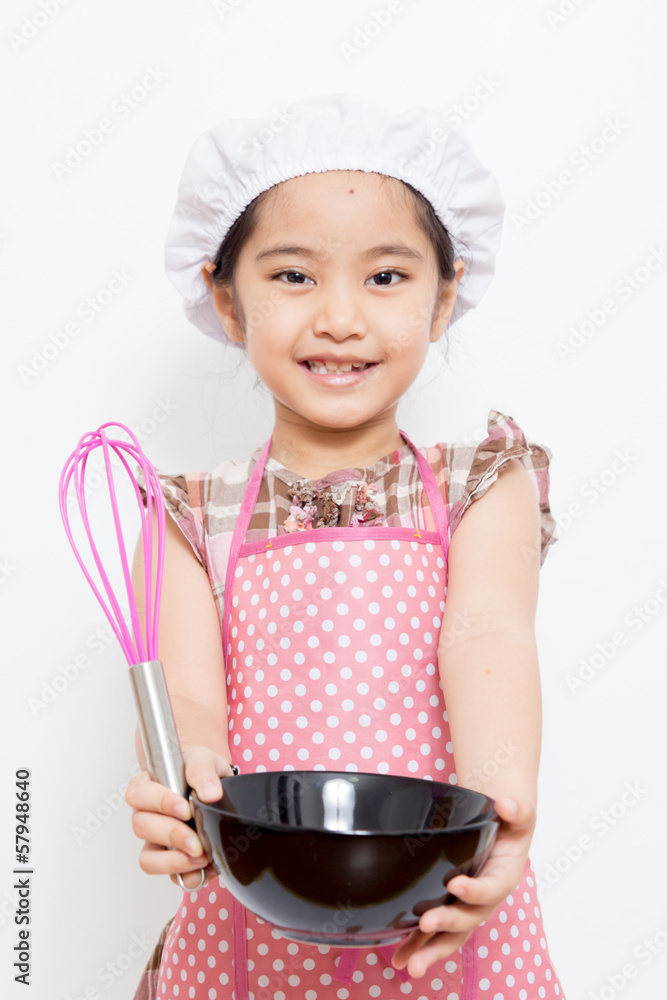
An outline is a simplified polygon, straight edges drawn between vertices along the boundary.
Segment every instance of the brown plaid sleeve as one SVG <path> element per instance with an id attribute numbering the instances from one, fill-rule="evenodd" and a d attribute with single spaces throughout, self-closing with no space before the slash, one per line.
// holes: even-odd
<path id="1" fill-rule="evenodd" d="M 443 457 L 449 472 L 450 529 L 453 534 L 465 512 L 472 503 L 484 495 L 497 478 L 504 465 L 512 458 L 519 458 L 528 472 L 539 503 L 541 522 L 541 539 L 540 566 L 544 563 L 549 547 L 559 538 L 559 529 L 551 511 L 549 502 L 551 450 L 543 444 L 528 440 L 523 431 L 511 416 L 492 409 L 489 413 L 487 424 L 488 436 L 478 444 L 457 443 L 443 446 Z"/>

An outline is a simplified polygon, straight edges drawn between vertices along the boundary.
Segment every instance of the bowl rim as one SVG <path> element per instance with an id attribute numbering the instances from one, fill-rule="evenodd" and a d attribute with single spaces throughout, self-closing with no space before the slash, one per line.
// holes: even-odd
<path id="1" fill-rule="evenodd" d="M 306 832 L 352 837 L 363 836 L 392 837 L 396 836 L 429 839 L 436 836 L 441 836 L 479 829 L 490 824 L 500 825 L 501 819 L 495 810 L 495 800 L 481 792 L 461 786 L 402 775 L 386 775 L 375 772 L 300 771 L 252 772 L 245 776 L 270 773 L 282 775 L 307 774 L 324 774 L 349 778 L 351 774 L 374 778 L 396 777 L 403 778 L 411 782 L 423 782 L 428 780 L 431 784 L 446 785 L 476 795 L 480 795 L 487 801 L 483 811 L 471 821 L 461 825 L 430 830 L 399 829 L 393 830 L 332 830 L 319 827 L 277 823 L 252 817 L 229 811 L 219 805 L 224 795 L 216 802 L 202 802 L 191 788 L 188 796 L 202 809 L 210 808 L 223 817 L 235 820 L 257 828 L 279 833 Z M 229 775 L 220 779 L 223 783 L 230 779 L 236 779 L 244 775 Z"/>

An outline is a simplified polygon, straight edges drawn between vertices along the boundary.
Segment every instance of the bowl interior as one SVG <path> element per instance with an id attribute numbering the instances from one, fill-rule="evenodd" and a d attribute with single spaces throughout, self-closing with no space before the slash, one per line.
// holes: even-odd
<path id="1" fill-rule="evenodd" d="M 492 799 L 480 793 L 454 785 L 416 778 L 375 773 L 320 771 L 278 771 L 232 776 L 222 779 L 223 796 L 218 802 L 202 805 L 227 815 L 240 817 L 258 825 L 286 830 L 291 828 L 357 834 L 398 834 L 449 831 L 487 821 L 495 816 Z"/>

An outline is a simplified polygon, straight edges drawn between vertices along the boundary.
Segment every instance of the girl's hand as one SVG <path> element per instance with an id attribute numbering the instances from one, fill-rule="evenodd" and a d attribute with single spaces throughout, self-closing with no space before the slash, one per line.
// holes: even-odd
<path id="1" fill-rule="evenodd" d="M 520 882 L 525 865 L 536 822 L 536 810 L 534 804 L 525 796 L 517 795 L 513 799 L 504 796 L 496 800 L 495 808 L 502 821 L 492 851 L 479 874 L 473 878 L 459 874 L 447 884 L 448 891 L 463 901 L 430 909 L 420 916 L 419 926 L 395 951 L 392 961 L 395 968 L 403 968 L 406 964 L 411 977 L 421 977 L 434 962 L 448 957 L 462 946 L 476 927 L 490 916 Z"/>
<path id="2" fill-rule="evenodd" d="M 204 885 L 218 874 L 208 858 L 196 833 L 186 822 L 193 815 L 188 800 L 151 779 L 147 772 L 143 771 L 131 779 L 125 794 L 126 802 L 133 808 L 132 827 L 135 834 L 145 841 L 139 857 L 139 866 L 147 874 L 169 874 L 172 882 L 177 883 L 177 873 L 181 874 L 185 885 L 192 889 L 200 883 L 200 868 L 206 868 L 206 879 Z M 220 799 L 222 792 L 219 778 L 233 774 L 231 766 L 225 757 L 205 747 L 195 746 L 183 751 L 186 781 L 203 802 L 214 802 Z"/>

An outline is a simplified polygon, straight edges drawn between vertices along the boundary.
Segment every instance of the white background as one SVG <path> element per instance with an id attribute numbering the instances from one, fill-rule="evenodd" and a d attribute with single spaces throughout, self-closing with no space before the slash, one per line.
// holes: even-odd
<path id="1" fill-rule="evenodd" d="M 0 839 L 0 980 L 4 997 L 130 999 L 160 929 L 176 909 L 180 891 L 167 879 L 144 875 L 122 791 L 134 771 L 134 710 L 124 657 L 115 643 L 94 638 L 107 623 L 72 556 L 60 520 L 57 497 L 59 472 L 81 434 L 111 419 L 139 428 L 146 453 L 163 472 L 202 470 L 251 451 L 271 433 L 271 402 L 230 354 L 190 326 L 162 269 L 163 242 L 186 152 L 200 133 L 224 117 L 268 115 L 303 96 L 348 89 L 402 110 L 417 103 L 464 111 L 462 123 L 481 159 L 494 170 L 508 206 L 496 277 L 482 304 L 452 331 L 448 363 L 438 354 L 399 412 L 400 423 L 419 444 L 484 436 L 489 408 L 512 415 L 528 436 L 552 449 L 551 504 L 562 530 L 542 569 L 538 629 L 545 718 L 537 826 L 530 857 L 539 879 L 547 940 L 567 1000 L 662 997 L 667 976 L 667 908 L 661 858 L 664 847 L 664 607 L 667 596 L 664 501 L 665 257 L 663 8 L 657 2 L 633 5 L 614 0 L 510 0 L 468 3 L 404 0 L 384 30 L 347 58 L 345 52 L 384 3 L 245 0 L 223 1 L 5 2 L 0 26 L 3 143 L 0 259 L 2 266 L 3 531 L 0 554 L 4 618 L 2 828 Z M 33 984 L 30 991 L 13 984 L 13 775 L 22 766 L 32 770 Z M 114 128 L 92 152 L 59 178 L 54 165 L 106 116 Z M 104 291 L 115 271 L 128 274 L 127 285 L 88 323 L 78 311 L 81 302 Z M 38 369 L 43 350 L 67 324 L 79 320 L 79 333 Z M 116 110 L 151 69 L 153 86 L 129 113 Z M 601 315 L 566 358 L 558 351 L 589 318 L 589 309 Z M 597 653 L 590 679 L 572 691 L 567 682 Z M 102 552 L 113 544 L 108 521 L 98 536 Z M 572 183 L 557 187 L 564 169 Z"/>

